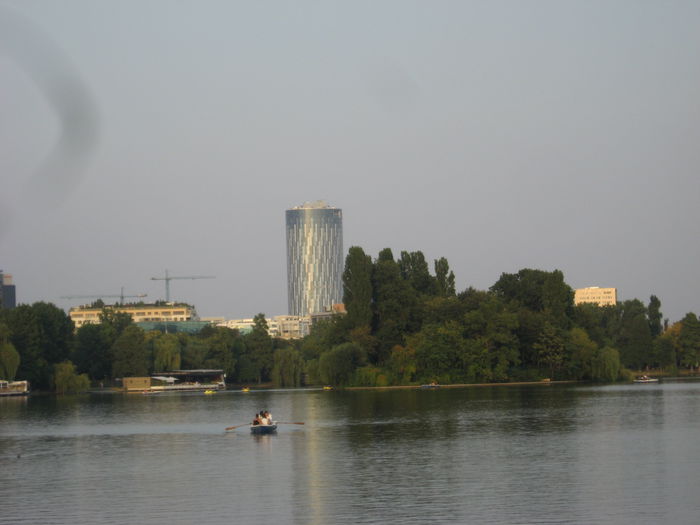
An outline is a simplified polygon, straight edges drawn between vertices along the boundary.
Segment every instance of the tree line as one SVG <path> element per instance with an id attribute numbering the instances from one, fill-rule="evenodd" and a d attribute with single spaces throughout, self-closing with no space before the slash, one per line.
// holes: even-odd
<path id="1" fill-rule="evenodd" d="M 565 283 L 562 271 L 523 269 L 514 274 L 505 273 L 487 290 L 468 289 L 456 293 L 454 275 L 445 257 L 433 261 L 432 271 L 422 252 L 402 252 L 397 260 L 389 248 L 382 250 L 374 260 L 358 246 L 348 250 L 343 276 L 344 302 L 347 313 L 316 324 L 307 338 L 291 341 L 269 337 L 264 315 L 259 313 L 249 334 L 222 327 L 207 326 L 197 334 L 146 332 L 134 324 L 130 316 L 104 306 L 99 324 L 85 324 L 76 331 L 68 315 L 51 303 L 40 302 L 0 311 L 0 379 L 28 379 L 35 389 L 65 392 L 85 390 L 91 384 L 112 384 L 116 378 L 147 375 L 178 369 L 224 369 L 229 383 L 271 383 L 285 388 L 306 384 L 380 386 L 428 383 L 462 383 L 537 380 L 545 378 L 608 381 L 629 378 L 629 370 L 660 369 L 673 374 L 680 368 L 696 369 L 700 360 L 700 322 L 692 311 L 673 325 L 663 320 L 659 298 L 651 296 L 647 304 L 635 299 L 604 307 L 591 304 L 573 305 L 573 289 Z"/>

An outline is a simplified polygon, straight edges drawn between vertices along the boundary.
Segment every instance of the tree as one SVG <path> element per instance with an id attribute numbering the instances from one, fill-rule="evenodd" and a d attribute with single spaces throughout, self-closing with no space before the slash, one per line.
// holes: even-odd
<path id="1" fill-rule="evenodd" d="M 72 357 L 77 369 L 78 373 L 87 373 L 89 377 L 95 380 L 103 380 L 111 377 L 111 371 L 112 361 L 111 348 L 114 342 L 111 336 L 111 332 L 105 328 L 104 324 L 84 324 L 77 330 L 74 340 L 74 348 Z"/>
<path id="2" fill-rule="evenodd" d="M 554 377 L 556 371 L 560 369 L 563 364 L 565 341 L 556 328 L 548 322 L 545 322 L 543 329 L 538 340 L 533 346 L 537 354 L 539 365 L 548 368 L 550 373 L 550 377 Z"/>
<path id="3" fill-rule="evenodd" d="M 371 257 L 365 254 L 362 248 L 354 246 L 349 249 L 345 264 L 345 269 L 342 277 L 343 281 L 343 299 L 347 313 L 345 320 L 346 325 L 350 330 L 362 326 L 370 326 L 372 319 L 372 264 Z"/>
<path id="4" fill-rule="evenodd" d="M 654 354 L 655 360 L 661 368 L 671 372 L 675 372 L 677 368 L 677 354 L 675 341 L 673 336 L 667 332 L 658 337 L 654 341 Z"/>
<path id="5" fill-rule="evenodd" d="M 448 382 L 456 380 L 462 376 L 465 369 L 469 364 L 464 358 L 464 351 L 465 345 L 460 325 L 455 322 L 447 322 L 443 324 L 433 324 L 424 326 L 409 342 L 409 347 L 415 349 L 415 356 L 418 377 L 423 380 L 429 381 L 437 379 L 441 382 Z"/>
<path id="6" fill-rule="evenodd" d="M 569 373 L 576 379 L 592 379 L 592 366 L 598 347 L 590 338 L 585 330 L 575 326 L 570 332 L 565 346 L 565 350 L 568 361 L 568 365 Z"/>
<path id="7" fill-rule="evenodd" d="M 661 304 L 660 300 L 654 295 L 652 295 L 647 308 L 650 331 L 652 337 L 656 337 L 660 335 L 662 331 L 662 320 L 663 316 L 660 310 Z"/>
<path id="8" fill-rule="evenodd" d="M 416 353 L 413 348 L 396 345 L 392 350 L 388 364 L 388 367 L 391 372 L 395 382 L 398 384 L 408 384 L 414 381 L 417 370 Z"/>
<path id="9" fill-rule="evenodd" d="M 42 357 L 49 363 L 54 364 L 67 360 L 70 356 L 73 337 L 74 327 L 73 323 L 68 315 L 52 303 L 38 302 L 32 305 L 39 328 L 40 339 L 39 342 L 41 349 Z"/>
<path id="10" fill-rule="evenodd" d="M 13 381 L 20 363 L 20 355 L 9 340 L 10 330 L 4 322 L 0 322 L 0 379 Z"/>
<path id="11" fill-rule="evenodd" d="M 615 339 L 615 345 L 619 350 L 621 364 L 626 367 L 639 369 L 650 364 L 652 359 L 652 339 L 647 316 L 647 309 L 640 300 L 626 300 L 621 306 L 619 321 L 619 326 Z"/>
<path id="12" fill-rule="evenodd" d="M 77 374 L 75 365 L 70 361 L 65 361 L 54 366 L 54 381 L 56 392 L 60 394 L 84 392 L 89 389 L 90 383 L 87 374 Z"/>
<path id="13" fill-rule="evenodd" d="M 573 314 L 573 290 L 564 281 L 563 273 L 557 269 L 551 272 L 531 269 L 522 269 L 516 274 L 502 274 L 498 281 L 492 286 L 490 290 L 505 301 L 515 301 L 522 306 L 531 310 L 544 313 L 551 324 L 560 328 L 568 329 L 571 322 L 570 318 Z"/>
<path id="14" fill-rule="evenodd" d="M 180 369 L 181 361 L 181 351 L 179 338 L 174 334 L 165 334 L 157 332 L 150 332 L 156 335 L 152 340 L 153 348 L 153 363 L 154 371 L 170 371 Z"/>
<path id="15" fill-rule="evenodd" d="M 455 275 L 449 268 L 449 264 L 446 258 L 442 257 L 434 261 L 436 288 L 436 292 L 438 296 L 447 297 L 455 296 Z"/>
<path id="16" fill-rule="evenodd" d="M 304 369 L 304 362 L 299 351 L 290 346 L 278 349 L 274 353 L 274 364 L 272 372 L 272 379 L 275 386 L 282 387 L 297 387 L 301 386 L 301 380 Z"/>
<path id="17" fill-rule="evenodd" d="M 207 356 L 208 347 L 204 339 L 200 337 L 184 337 L 180 342 L 182 350 L 181 355 L 181 363 L 184 369 L 199 369 L 204 368 L 204 364 Z"/>
<path id="18" fill-rule="evenodd" d="M 143 377 L 149 375 L 151 359 L 145 340 L 144 331 L 140 328 L 133 325 L 127 326 L 113 344 L 112 351 L 114 358 L 112 369 L 113 377 Z"/>
<path id="19" fill-rule="evenodd" d="M 428 264 L 425 259 L 424 254 L 420 251 L 412 252 L 402 251 L 398 264 L 402 278 L 407 281 L 410 285 L 418 294 L 431 296 L 435 295 L 436 289 L 435 279 L 430 274 Z"/>
<path id="20" fill-rule="evenodd" d="M 230 377 L 235 375 L 237 360 L 237 356 L 243 353 L 242 348 L 243 344 L 238 332 L 225 327 L 215 327 L 213 331 L 209 332 L 209 336 L 204 340 L 207 347 L 206 358 L 203 363 L 206 368 L 221 369 Z"/>
<path id="21" fill-rule="evenodd" d="M 343 343 L 322 354 L 320 358 L 318 367 L 321 380 L 326 384 L 338 386 L 343 386 L 348 384 L 356 369 L 365 363 L 365 358 L 359 345 L 352 343 Z"/>
<path id="22" fill-rule="evenodd" d="M 260 383 L 264 380 L 269 380 L 271 371 L 274 365 L 273 348 L 272 338 L 269 336 L 267 323 L 264 314 L 260 313 L 254 317 L 254 325 L 252 331 L 246 335 L 245 340 L 246 351 L 251 363 L 257 371 L 257 382 Z"/>
<path id="23" fill-rule="evenodd" d="M 621 366 L 619 352 L 613 347 L 607 346 L 596 351 L 592 363 L 591 379 L 594 381 L 601 381 L 610 382 L 615 381 L 619 377 Z"/>
<path id="24" fill-rule="evenodd" d="M 403 344 L 405 334 L 417 331 L 416 323 L 412 323 L 417 303 L 416 293 L 401 276 L 399 265 L 394 261 L 391 249 L 387 248 L 380 252 L 377 260 L 374 265 L 372 282 L 374 294 L 373 300 L 374 306 L 373 331 L 378 340 L 377 351 L 375 355 L 370 355 L 370 362 L 374 364 L 382 364 L 388 359 L 391 348 L 398 344 Z"/>
<path id="25" fill-rule="evenodd" d="M 691 312 L 686 314 L 681 323 L 680 333 L 678 338 L 680 365 L 689 368 L 693 368 L 698 366 L 700 359 L 700 322 L 695 314 Z"/>
<path id="26" fill-rule="evenodd" d="M 10 329 L 9 342 L 14 346 L 20 357 L 20 363 L 15 376 L 29 381 L 35 389 L 48 389 L 50 385 L 51 367 L 42 354 L 40 327 L 34 310 L 30 305 L 22 304 L 15 308 L 4 311 L 6 322 Z"/>

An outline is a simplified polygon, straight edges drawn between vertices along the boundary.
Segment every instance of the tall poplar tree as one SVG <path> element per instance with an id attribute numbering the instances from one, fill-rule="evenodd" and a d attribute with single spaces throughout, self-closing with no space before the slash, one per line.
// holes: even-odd
<path id="1" fill-rule="evenodd" d="M 362 248 L 354 246 L 349 249 L 345 264 L 345 269 L 342 277 L 344 294 L 343 299 L 347 313 L 345 321 L 349 330 L 363 326 L 370 326 L 372 319 L 372 261 L 370 256 L 365 254 Z"/>

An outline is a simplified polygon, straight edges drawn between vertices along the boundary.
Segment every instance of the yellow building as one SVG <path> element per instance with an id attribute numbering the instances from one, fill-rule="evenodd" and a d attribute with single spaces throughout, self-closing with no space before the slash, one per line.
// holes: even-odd
<path id="1" fill-rule="evenodd" d="M 197 316 L 193 307 L 185 304 L 168 303 L 161 305 L 150 304 L 128 305 L 121 305 L 105 306 L 104 309 L 119 313 L 126 313 L 130 315 L 134 322 L 164 322 L 197 320 Z M 81 306 L 70 309 L 69 316 L 75 325 L 76 329 L 85 324 L 94 323 L 100 323 L 100 316 L 103 310 L 101 307 Z"/>
<path id="2" fill-rule="evenodd" d="M 617 292 L 616 288 L 587 287 L 589 288 L 575 289 L 574 301 L 575 305 L 583 303 L 593 303 L 602 306 L 615 305 L 617 302 Z"/>

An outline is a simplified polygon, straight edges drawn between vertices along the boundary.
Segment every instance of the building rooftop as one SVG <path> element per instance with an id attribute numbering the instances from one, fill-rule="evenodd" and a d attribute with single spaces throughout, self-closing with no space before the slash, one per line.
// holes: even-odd
<path id="1" fill-rule="evenodd" d="M 334 207 L 328 205 L 325 200 L 317 200 L 315 201 L 309 201 L 302 204 L 298 206 L 293 207 L 294 210 L 299 209 L 334 209 Z"/>

